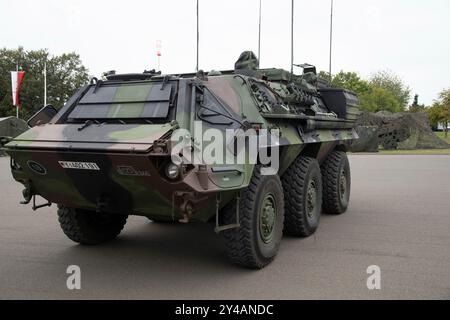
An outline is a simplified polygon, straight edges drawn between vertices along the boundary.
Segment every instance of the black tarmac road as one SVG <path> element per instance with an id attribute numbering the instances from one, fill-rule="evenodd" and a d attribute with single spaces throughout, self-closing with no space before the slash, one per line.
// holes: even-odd
<path id="1" fill-rule="evenodd" d="M 76 299 L 80 298 L 99 299 L 311 299 L 387 298 L 392 299 L 450 299 L 450 156 L 397 156 L 355 155 L 350 157 L 353 177 L 351 204 L 348 212 L 341 216 L 322 216 L 321 225 L 316 235 L 307 239 L 284 238 L 278 257 L 270 266 L 260 271 L 245 270 L 230 264 L 227 259 L 221 237 L 216 236 L 211 225 L 202 224 L 184 225 L 156 225 L 141 217 L 131 217 L 124 231 L 117 240 L 97 247 L 87 247 L 76 245 L 66 238 L 58 226 L 55 206 L 33 213 L 29 206 L 19 205 L 21 188 L 10 176 L 8 158 L 0 158 L 0 299 Z M 66 270 L 71 264 L 81 267 L 81 290 L 68 291 Z M 367 268 L 372 265 L 380 266 L 381 274 L 381 290 L 369 290 L 367 286 Z"/>

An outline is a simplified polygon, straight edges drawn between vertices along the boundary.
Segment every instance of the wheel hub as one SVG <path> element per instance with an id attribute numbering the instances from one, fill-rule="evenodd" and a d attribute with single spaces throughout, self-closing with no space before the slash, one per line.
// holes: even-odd
<path id="1" fill-rule="evenodd" d="M 314 180 L 311 180 L 309 184 L 308 183 L 307 196 L 307 201 L 306 205 L 307 213 L 308 218 L 312 219 L 314 216 L 314 210 L 316 206 L 317 196 L 316 184 Z"/>
<path id="2" fill-rule="evenodd" d="M 341 200 L 344 200 L 346 196 L 347 188 L 347 179 L 345 169 L 343 169 L 340 174 L 339 185 L 340 196 Z"/>
<path id="3" fill-rule="evenodd" d="M 276 216 L 277 214 L 275 198 L 271 193 L 265 196 L 262 204 L 260 218 L 260 233 L 262 240 L 266 243 L 270 242 L 272 238 L 275 227 Z"/>

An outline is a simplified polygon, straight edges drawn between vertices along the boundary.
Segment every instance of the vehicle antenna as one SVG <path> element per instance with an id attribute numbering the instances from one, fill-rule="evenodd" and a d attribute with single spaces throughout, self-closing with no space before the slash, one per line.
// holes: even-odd
<path id="1" fill-rule="evenodd" d="M 294 62 L 294 0 L 291 0 L 291 40 L 291 73 L 290 77 L 292 81 L 293 74 Z"/>
<path id="2" fill-rule="evenodd" d="M 333 0 L 331 0 L 331 7 L 330 26 L 330 39 L 329 58 L 329 71 L 330 83 L 332 79 L 332 51 L 333 33 Z"/>
<path id="3" fill-rule="evenodd" d="M 261 29 L 262 11 L 262 0 L 259 0 L 259 25 L 258 42 L 258 59 L 260 66 L 261 64 L 261 55 L 260 57 L 261 49 Z"/>
<path id="4" fill-rule="evenodd" d="M 197 0 L 197 6 L 196 10 L 197 20 L 197 36 L 196 53 L 196 73 L 199 69 L 199 0 Z"/>

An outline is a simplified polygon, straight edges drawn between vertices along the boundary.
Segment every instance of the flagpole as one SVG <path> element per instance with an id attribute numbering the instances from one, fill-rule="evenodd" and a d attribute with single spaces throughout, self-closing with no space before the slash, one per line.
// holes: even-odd
<path id="1" fill-rule="evenodd" d="M 16 115 L 16 116 L 19 120 L 19 99 L 17 99 Z M 16 72 L 20 71 L 19 70 L 19 63 L 17 60 L 16 67 Z"/>
<path id="2" fill-rule="evenodd" d="M 47 104 L 47 72 L 46 61 L 44 64 L 44 108 Z"/>
<path id="3" fill-rule="evenodd" d="M 157 40 L 156 43 L 156 47 L 157 61 L 158 71 L 161 71 L 161 64 L 162 46 L 162 42 L 161 40 Z"/>
<path id="4" fill-rule="evenodd" d="M 329 58 L 329 71 L 330 83 L 332 80 L 332 51 L 333 33 L 333 0 L 331 0 L 331 6 L 330 25 L 330 39 Z"/>
<path id="5" fill-rule="evenodd" d="M 260 65 L 261 63 L 261 59 L 260 55 L 261 47 L 261 29 L 262 11 L 262 0 L 259 0 L 259 25 L 258 42 L 258 60 Z"/>

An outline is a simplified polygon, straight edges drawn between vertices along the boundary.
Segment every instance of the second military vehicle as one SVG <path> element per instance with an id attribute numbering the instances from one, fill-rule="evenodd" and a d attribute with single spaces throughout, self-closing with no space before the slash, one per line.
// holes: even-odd
<path id="1" fill-rule="evenodd" d="M 5 141 L 4 149 L 10 155 L 13 178 L 25 186 L 23 203 L 33 203 L 33 210 L 56 203 L 61 228 L 70 239 L 80 244 L 93 245 L 115 238 L 121 232 L 129 215 L 145 216 L 156 222 L 215 222 L 216 231 L 224 235 L 231 261 L 246 267 L 262 268 L 271 262 L 277 254 L 283 234 L 300 237 L 311 236 L 318 228 L 321 213 L 342 214 L 348 208 L 350 195 L 350 168 L 346 153 L 346 144 L 357 137 L 353 127 L 358 114 L 357 99 L 353 93 L 340 89 L 330 88 L 317 79 L 315 67 L 302 64 L 304 71 L 299 75 L 280 69 L 258 69 L 258 61 L 252 52 L 244 52 L 236 63 L 234 70 L 162 75 L 153 71 L 140 74 L 109 74 L 102 80 L 94 80 L 81 88 L 58 112 L 50 106 L 44 108 L 28 122 L 32 128 L 18 137 Z M 36 195 L 45 198 L 45 204 L 36 204 Z M 219 148 L 208 149 L 210 143 L 219 144 Z M 202 159 L 207 154 L 213 161 Z"/>

